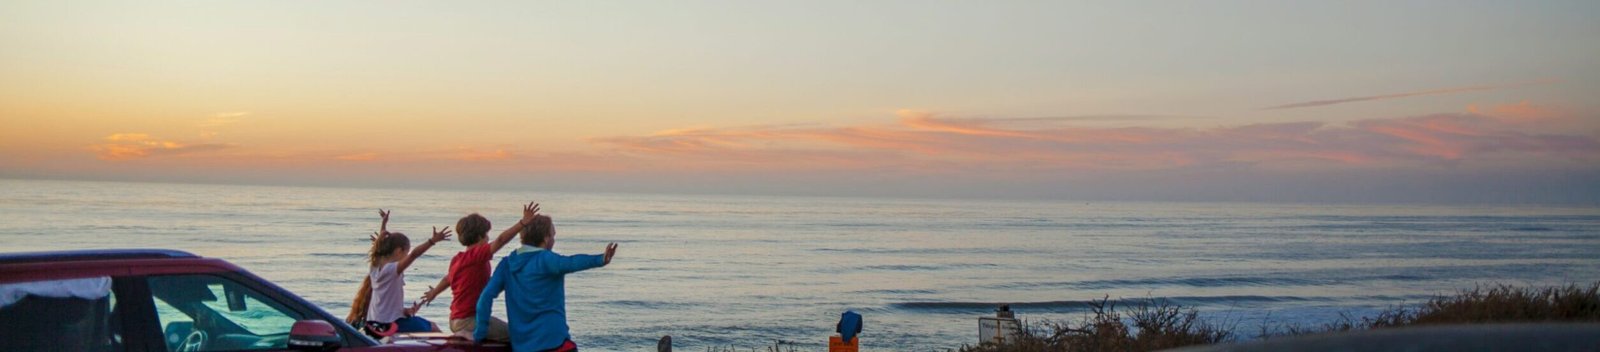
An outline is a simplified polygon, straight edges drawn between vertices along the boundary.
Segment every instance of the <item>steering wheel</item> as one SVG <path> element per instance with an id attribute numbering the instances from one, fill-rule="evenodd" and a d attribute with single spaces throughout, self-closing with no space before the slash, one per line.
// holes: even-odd
<path id="1" fill-rule="evenodd" d="M 188 334 L 182 342 L 177 348 L 176 352 L 200 352 L 205 350 L 206 344 L 208 337 L 206 333 L 202 330 L 197 329 Z"/>

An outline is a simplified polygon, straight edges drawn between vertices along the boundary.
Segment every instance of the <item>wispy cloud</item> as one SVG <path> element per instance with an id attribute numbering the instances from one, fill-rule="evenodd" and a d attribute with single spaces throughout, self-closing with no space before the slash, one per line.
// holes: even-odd
<path id="1" fill-rule="evenodd" d="M 1562 118 L 1547 108 L 1524 102 L 1515 104 L 1472 106 L 1464 113 L 1358 119 L 1343 124 L 1311 121 L 1228 125 L 1209 127 L 1098 126 L 1075 118 L 973 118 L 905 110 L 879 120 L 832 126 L 817 124 L 678 128 L 643 134 L 589 138 L 594 149 L 559 151 L 529 150 L 510 144 L 485 144 L 395 149 L 237 148 L 230 144 L 167 140 L 141 133 L 113 133 L 88 149 L 102 160 L 127 160 L 173 156 L 203 159 L 211 165 L 344 165 L 363 170 L 395 170 L 414 167 L 499 174 L 510 172 L 608 172 L 701 174 L 847 172 L 902 172 L 906 174 L 1010 177 L 1014 175 L 1064 175 L 1076 172 L 1233 168 L 1302 169 L 1374 168 L 1439 165 L 1567 165 L 1600 162 L 1600 137 L 1559 126 L 1584 119 Z"/>
<path id="2" fill-rule="evenodd" d="M 224 113 L 218 113 L 204 120 L 197 124 L 197 127 L 209 129 L 212 128 L 217 128 L 237 123 L 250 114 L 249 112 L 226 112 Z"/>
<path id="3" fill-rule="evenodd" d="M 1600 157 L 1600 142 L 1590 135 L 1540 133 L 1524 129 L 1527 125 L 1492 116 L 1450 113 L 1408 117 L 1363 119 L 1346 124 L 1295 122 L 1193 128 L 1124 127 L 1120 128 L 1082 127 L 1061 124 L 1022 128 L 1007 126 L 1008 119 L 947 118 L 913 111 L 901 111 L 898 124 L 867 124 L 827 128 L 753 128 L 673 130 L 649 135 L 599 138 L 591 140 L 617 152 L 707 167 L 722 165 L 776 169 L 819 169 L 886 168 L 926 170 L 962 170 L 985 172 L 1101 170 L 1144 170 L 1231 165 L 1273 167 L 1391 165 L 1487 160 L 1502 157 L 1526 161 L 1594 160 Z"/>
<path id="4" fill-rule="evenodd" d="M 117 133 L 105 137 L 105 140 L 113 142 L 141 142 L 150 139 L 149 134 L 137 133 Z"/>
<path id="5" fill-rule="evenodd" d="M 1497 85 L 1484 85 L 1448 88 L 1420 91 L 1356 97 L 1308 101 L 1298 102 L 1261 108 L 1260 110 L 1275 110 L 1314 107 L 1375 100 L 1393 99 L 1420 96 L 1440 95 L 1479 91 L 1483 91 L 1553 83 L 1557 80 L 1541 80 L 1535 81 Z"/>
<path id="6" fill-rule="evenodd" d="M 1469 105 L 1467 109 L 1469 113 L 1492 116 L 1519 121 L 1535 121 L 1546 120 L 1563 116 L 1560 110 L 1544 106 L 1535 105 L 1526 100 L 1513 104 L 1498 104 L 1481 107 L 1476 104 Z"/>
<path id="7" fill-rule="evenodd" d="M 100 160 L 117 161 L 166 156 L 173 156 L 223 150 L 235 147 L 234 145 L 217 143 L 200 143 L 194 144 L 182 142 L 158 139 L 143 133 L 115 133 L 104 138 L 106 143 L 94 144 L 87 147 L 89 151 L 95 154 Z"/>
<path id="8" fill-rule="evenodd" d="M 460 147 L 456 149 L 451 157 L 457 160 L 468 161 L 495 161 L 510 160 L 517 157 L 516 153 L 504 148 L 484 149 L 480 149 L 468 147 Z"/>

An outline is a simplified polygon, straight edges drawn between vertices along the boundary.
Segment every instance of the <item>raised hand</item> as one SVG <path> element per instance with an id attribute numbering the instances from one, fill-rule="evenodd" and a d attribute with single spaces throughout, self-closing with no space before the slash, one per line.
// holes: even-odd
<path id="1" fill-rule="evenodd" d="M 431 236 L 430 242 L 435 243 L 444 241 L 449 239 L 453 234 L 447 225 L 442 231 L 436 227 L 433 228 L 432 238 Z"/>
<path id="2" fill-rule="evenodd" d="M 508 227 L 499 234 L 491 243 L 491 253 L 496 252 L 512 241 L 524 227 L 532 222 L 534 217 L 538 215 L 539 205 L 537 202 L 531 202 L 523 206 L 523 217 L 514 225 Z"/>
<path id="3" fill-rule="evenodd" d="M 387 211 L 380 208 L 379 210 L 379 214 L 382 220 L 380 227 L 380 234 L 387 235 L 388 233 L 386 229 L 387 223 L 389 222 L 390 216 L 391 211 Z"/>
<path id="4" fill-rule="evenodd" d="M 539 204 L 536 202 L 530 202 L 529 204 L 524 206 L 522 220 L 526 222 L 526 221 L 530 221 L 538 214 L 539 208 Z"/>
<path id="5" fill-rule="evenodd" d="M 430 304 L 436 298 L 438 291 L 435 291 L 435 287 L 430 285 L 427 292 L 422 296 L 420 301 L 416 302 L 420 306 L 426 306 Z"/>
<path id="6" fill-rule="evenodd" d="M 615 254 L 618 247 L 618 245 L 614 242 L 607 245 L 604 253 L 603 260 L 603 265 L 608 265 L 611 261 Z"/>

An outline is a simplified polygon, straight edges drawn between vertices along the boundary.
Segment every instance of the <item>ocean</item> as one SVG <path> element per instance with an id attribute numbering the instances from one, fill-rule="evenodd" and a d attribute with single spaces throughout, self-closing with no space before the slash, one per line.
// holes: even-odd
<path id="1" fill-rule="evenodd" d="M 416 244 L 434 227 L 452 226 L 460 216 L 477 211 L 493 221 L 492 235 L 517 220 L 522 202 L 538 201 L 557 226 L 557 253 L 600 253 L 608 241 L 621 244 L 613 264 L 567 277 L 567 309 L 574 339 L 586 350 L 638 350 L 652 348 L 661 335 L 672 335 L 677 349 L 693 351 L 716 347 L 763 348 L 781 340 L 801 349 L 823 350 L 841 312 L 851 309 L 865 316 L 862 350 L 940 351 L 978 342 L 978 319 L 1005 303 L 1027 320 L 1070 320 L 1082 317 L 1088 301 L 1102 298 L 1163 299 L 1200 309 L 1203 316 L 1249 335 L 1264 325 L 1329 323 L 1343 314 L 1359 316 L 1484 284 L 1547 285 L 1600 281 L 1600 207 L 1206 203 L 1167 203 L 849 198 L 827 197 L 658 195 L 506 191 L 502 192 L 6 180 L 0 180 L 0 252 L 109 248 L 171 248 L 229 260 L 342 317 L 366 270 L 367 235 L 378 227 L 377 208 L 393 209 L 392 230 L 408 233 Z M 439 280 L 460 245 L 453 240 L 436 246 L 407 273 L 407 296 L 414 299 Z M 420 314 L 440 324 L 448 320 L 448 292 Z"/>

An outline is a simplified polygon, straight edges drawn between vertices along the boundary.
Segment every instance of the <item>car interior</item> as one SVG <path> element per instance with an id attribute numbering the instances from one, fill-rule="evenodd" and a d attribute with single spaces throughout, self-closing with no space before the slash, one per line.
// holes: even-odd
<path id="1" fill-rule="evenodd" d="M 150 288 L 155 300 L 156 310 L 162 326 L 163 336 L 169 351 L 185 352 L 273 349 L 286 349 L 290 329 L 294 322 L 303 317 L 255 291 L 223 278 L 209 275 L 180 275 L 150 277 Z"/>

